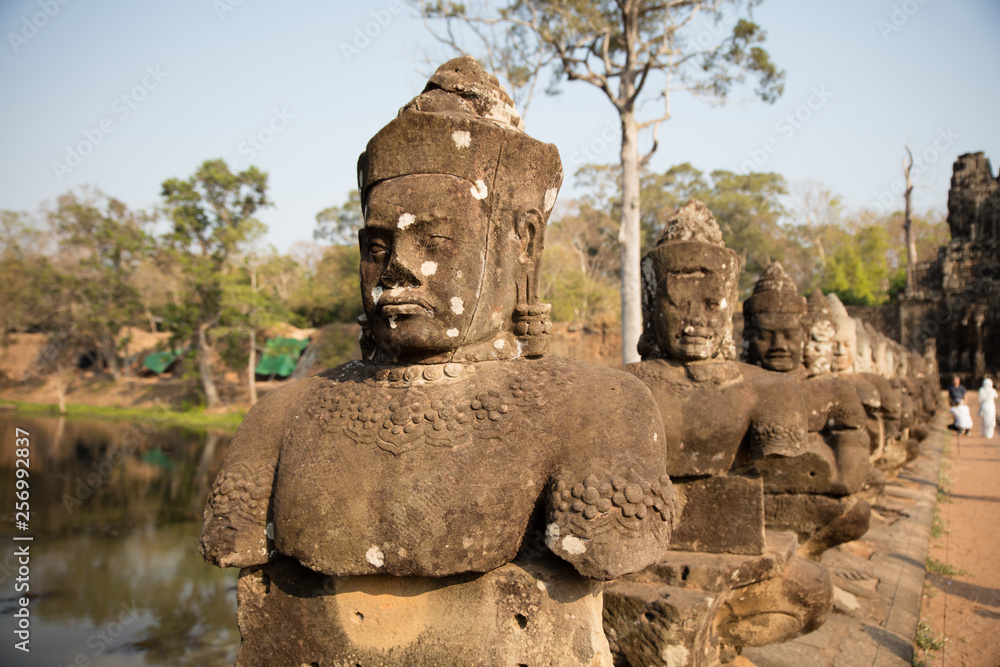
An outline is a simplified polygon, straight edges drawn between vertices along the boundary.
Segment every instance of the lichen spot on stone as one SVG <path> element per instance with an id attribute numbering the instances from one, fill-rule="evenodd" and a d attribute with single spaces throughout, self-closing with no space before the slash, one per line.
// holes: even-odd
<path id="1" fill-rule="evenodd" d="M 460 149 L 469 147 L 471 142 L 471 134 L 467 131 L 454 131 L 452 134 L 452 138 L 456 146 Z"/>
<path id="2" fill-rule="evenodd" d="M 505 340 L 501 339 L 497 339 L 494 343 L 494 347 L 498 350 L 502 350 L 504 348 L 505 344 Z"/>
<path id="3" fill-rule="evenodd" d="M 583 554 L 586 550 L 586 545 L 585 541 L 575 536 L 567 535 L 562 540 L 562 546 L 563 550 L 570 554 L 576 555 Z"/>
<path id="4" fill-rule="evenodd" d="M 435 274 L 437 269 L 437 263 L 432 261 L 426 261 L 421 264 L 421 273 L 425 276 L 430 276 Z"/>
<path id="5" fill-rule="evenodd" d="M 459 331 L 457 328 L 453 328 L 446 331 L 447 336 L 453 338 L 458 337 L 459 333 Z"/>
<path id="6" fill-rule="evenodd" d="M 274 538 L 274 526 L 273 522 L 267 523 L 265 533 L 267 538 L 273 540 Z"/>
<path id="7" fill-rule="evenodd" d="M 384 291 L 381 286 L 375 286 L 372 290 L 371 294 L 375 305 L 377 304 Z"/>
<path id="8" fill-rule="evenodd" d="M 464 311 L 464 304 L 463 300 L 459 297 L 451 297 L 451 309 L 454 314 L 461 315 Z"/>
<path id="9" fill-rule="evenodd" d="M 558 189 L 556 188 L 551 188 L 546 191 L 544 199 L 544 209 L 546 213 L 552 209 L 556 200 Z"/>
<path id="10" fill-rule="evenodd" d="M 651 258 L 647 257 L 641 262 L 642 277 L 646 284 L 651 288 L 655 288 L 656 280 L 655 272 L 653 268 L 653 262 Z"/>
<path id="11" fill-rule="evenodd" d="M 546 526 L 546 545 L 551 549 L 558 541 L 558 539 L 561 535 L 561 531 L 559 525 L 555 521 Z"/>
<path id="12" fill-rule="evenodd" d="M 365 557 L 368 563 L 377 568 L 384 566 L 384 554 L 377 546 L 373 546 L 366 552 Z"/>
<path id="13" fill-rule="evenodd" d="M 406 228 L 415 222 L 415 216 L 408 213 L 404 213 L 399 216 L 398 221 L 397 227 L 402 230 Z"/>
<path id="14" fill-rule="evenodd" d="M 472 196 L 478 200 L 485 199 L 488 193 L 487 187 L 483 180 L 478 179 L 470 190 Z"/>
<path id="15" fill-rule="evenodd" d="M 679 645 L 673 645 L 664 648 L 661 652 L 661 658 L 668 667 L 686 667 L 690 661 L 690 652 L 686 647 Z"/>

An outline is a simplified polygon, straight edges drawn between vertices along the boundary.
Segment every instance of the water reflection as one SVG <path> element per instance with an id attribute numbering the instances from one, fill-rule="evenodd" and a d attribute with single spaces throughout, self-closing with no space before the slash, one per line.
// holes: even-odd
<path id="1" fill-rule="evenodd" d="M 0 515 L 4 520 L 0 572 L 0 665 L 97 665 L 117 667 L 144 665 L 232 665 L 239 639 L 235 621 L 235 570 L 222 571 L 204 564 L 196 550 L 202 507 L 229 440 L 229 434 L 160 426 L 155 421 L 113 422 L 26 418 L 0 414 Z M 30 498 L 30 529 L 26 534 L 13 530 L 15 426 L 31 433 Z M 30 543 L 30 585 L 31 653 L 15 650 L 15 627 L 17 562 L 13 549 Z M 13 542 L 14 534 L 35 536 L 33 543 Z"/>

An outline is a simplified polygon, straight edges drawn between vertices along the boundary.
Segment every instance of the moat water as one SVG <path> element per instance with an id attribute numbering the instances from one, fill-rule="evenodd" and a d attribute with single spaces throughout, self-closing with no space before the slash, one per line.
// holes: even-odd
<path id="1" fill-rule="evenodd" d="M 0 412 L 0 666 L 168 666 L 213 667 L 233 664 L 240 640 L 236 622 L 236 570 L 224 571 L 204 563 L 196 548 L 204 504 L 229 442 L 230 433 L 166 426 L 151 418 L 130 422 L 24 417 L 12 412 Z M 16 428 L 29 433 L 28 516 L 17 515 L 17 466 Z M 28 609 L 29 653 L 16 648 L 23 638 L 15 633 L 25 617 L 22 609 Z M 19 568 L 25 546 L 29 553 L 27 577 Z M 17 522 L 27 519 L 27 530 L 20 530 Z"/>

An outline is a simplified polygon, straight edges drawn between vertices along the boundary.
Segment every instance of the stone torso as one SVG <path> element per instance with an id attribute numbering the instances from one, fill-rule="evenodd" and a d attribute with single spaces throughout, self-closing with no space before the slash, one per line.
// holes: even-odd
<path id="1" fill-rule="evenodd" d="M 285 555 L 318 572 L 330 575 L 388 574 L 395 576 L 439 576 L 492 570 L 514 559 L 526 535 L 547 535 L 543 543 L 588 577 L 610 578 L 634 561 L 653 560 L 665 545 L 676 502 L 663 467 L 662 427 L 647 391 L 629 375 L 569 360 L 544 359 L 398 367 L 352 362 L 264 397 L 266 419 L 251 413 L 237 435 L 207 507 L 203 546 L 207 557 L 221 564 L 245 567 Z"/>
<path id="2" fill-rule="evenodd" d="M 806 429 L 805 410 L 797 383 L 791 378 L 737 362 L 710 362 L 685 364 L 659 359 L 627 365 L 624 369 L 643 381 L 650 389 L 659 406 L 670 444 L 667 453 L 667 468 L 670 476 L 714 475 L 725 474 L 765 455 L 794 455 L 804 450 Z"/>
<path id="3" fill-rule="evenodd" d="M 363 573 L 373 567 L 397 575 L 421 575 L 439 571 L 487 571 L 513 559 L 535 505 L 546 484 L 554 453 L 548 446 L 520 448 L 517 466 L 511 466 L 511 449 L 498 444 L 510 438 L 550 442 L 558 435 L 545 417 L 552 375 L 542 368 L 518 379 L 513 373 L 481 374 L 477 364 L 417 367 L 372 372 L 372 367 L 359 363 L 315 378 L 313 396 L 303 405 L 303 414 L 290 424 L 283 449 L 275 492 L 274 515 L 278 550 L 313 569 L 330 574 Z M 332 525 L 316 525 L 316 517 L 330 517 Z"/>

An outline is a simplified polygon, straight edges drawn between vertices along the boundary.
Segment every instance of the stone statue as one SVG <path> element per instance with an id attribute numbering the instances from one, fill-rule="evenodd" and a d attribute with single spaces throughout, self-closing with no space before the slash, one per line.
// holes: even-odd
<path id="1" fill-rule="evenodd" d="M 775 457 L 759 461 L 756 466 L 764 478 L 766 520 L 769 527 L 796 531 L 803 544 L 798 554 L 816 560 L 829 548 L 861 537 L 869 528 L 870 506 L 853 495 L 862 489 L 868 476 L 870 450 L 865 411 L 852 384 L 838 377 L 817 375 L 807 380 L 802 361 L 802 346 L 805 335 L 801 320 L 808 310 L 806 302 L 779 263 L 773 263 L 764 272 L 743 307 L 744 321 L 743 333 L 748 360 L 766 369 L 804 378 L 800 386 L 808 411 L 809 446 L 805 454 L 791 458 Z"/>
<path id="2" fill-rule="evenodd" d="M 557 149 L 528 137 L 506 91 L 471 58 L 458 58 L 441 65 L 424 90 L 370 140 L 357 165 L 365 224 L 360 238 L 364 358 L 268 393 L 248 414 L 231 444 L 207 506 L 200 548 L 208 562 L 241 569 L 238 592 L 241 644 L 237 665 L 432 664 L 547 665 L 612 664 L 601 622 L 601 581 L 640 570 L 664 557 L 676 512 L 676 496 L 665 470 L 665 434 L 654 402 L 643 383 L 620 371 L 543 355 L 550 326 L 537 286 L 544 230 L 563 176 Z"/>
<path id="3" fill-rule="evenodd" d="M 806 336 L 801 322 L 807 311 L 806 299 L 800 296 L 793 282 L 785 273 L 780 263 L 775 262 L 767 267 L 756 284 L 752 296 L 744 302 L 743 310 L 744 324 L 743 335 L 745 356 L 748 363 L 776 372 L 795 373 L 797 377 L 806 377 L 803 365 L 803 352 Z"/>
<path id="4" fill-rule="evenodd" d="M 881 420 L 881 444 L 872 450 L 871 460 L 883 470 L 897 469 L 906 458 L 906 441 L 908 437 L 905 422 L 909 420 L 908 414 L 912 414 L 912 404 L 907 408 L 905 395 L 889 381 L 888 377 L 872 373 L 854 373 L 854 364 L 857 347 L 857 323 L 848 313 L 837 295 L 831 292 L 827 297 L 832 320 L 835 327 L 835 347 L 832 368 L 833 372 L 855 383 L 858 388 L 859 395 L 871 396 L 871 385 L 878 391 L 879 399 L 878 414 Z M 889 367 L 887 376 L 893 375 Z"/>
<path id="5" fill-rule="evenodd" d="M 807 334 L 803 352 L 803 361 L 805 365 L 807 377 L 821 377 L 830 374 L 833 361 L 836 329 L 831 316 L 828 303 L 822 292 L 816 289 L 809 296 L 807 300 L 807 315 L 803 322 L 803 326 Z"/>
<path id="6" fill-rule="evenodd" d="M 873 355 L 871 335 L 864 322 L 858 318 L 854 318 L 857 337 L 857 350 L 854 362 L 853 371 L 857 373 L 869 373 L 873 372 Z"/>
<path id="7" fill-rule="evenodd" d="M 717 222 L 703 202 L 691 201 L 671 215 L 657 244 L 641 261 L 644 330 L 638 347 L 643 361 L 624 367 L 648 386 L 659 406 L 667 435 L 667 467 L 683 507 L 669 557 L 644 572 L 613 584 L 607 591 L 606 619 L 619 650 L 631 664 L 662 664 L 652 654 L 682 651 L 699 665 L 717 655 L 730 660 L 744 645 L 763 645 L 786 640 L 821 625 L 832 597 L 829 575 L 821 566 L 792 555 L 781 555 L 780 564 L 758 579 L 740 579 L 738 572 L 761 572 L 749 563 L 775 551 L 764 525 L 763 485 L 753 466 L 762 459 L 798 455 L 806 451 L 807 414 L 796 379 L 728 359 L 740 266 L 738 255 L 724 245 Z M 709 572 L 703 579 L 727 585 L 708 585 L 703 617 L 676 624 L 643 623 L 632 615 L 642 609 L 655 618 L 671 607 L 670 618 L 685 619 L 684 596 L 655 588 L 664 585 L 683 587 L 689 596 L 697 578 L 684 573 Z M 713 630 L 689 636 L 689 628 Z M 668 647 L 670 641 L 682 641 L 683 647 Z"/>

